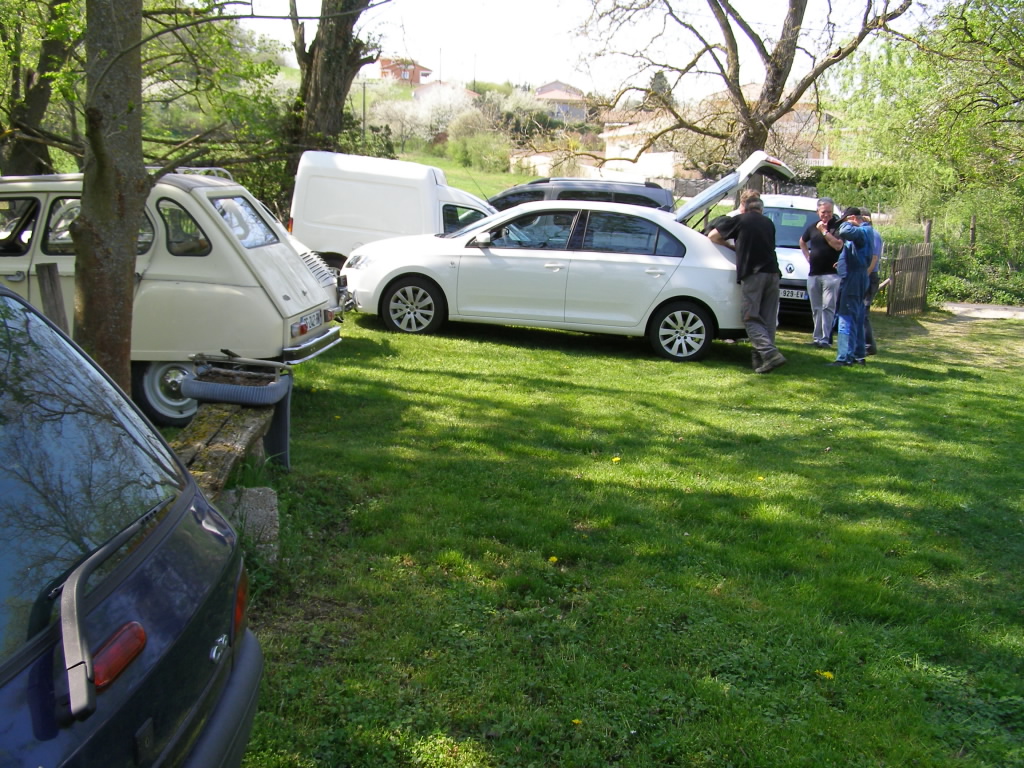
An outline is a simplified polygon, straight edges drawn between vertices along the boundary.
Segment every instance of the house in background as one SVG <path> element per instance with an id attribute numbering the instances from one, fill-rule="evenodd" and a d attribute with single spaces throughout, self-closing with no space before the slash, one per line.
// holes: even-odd
<path id="1" fill-rule="evenodd" d="M 535 89 L 535 96 L 545 106 L 550 117 L 564 122 L 584 122 L 587 117 L 587 105 L 583 92 L 577 88 L 560 81 L 555 81 Z"/>
<path id="2" fill-rule="evenodd" d="M 648 177 L 695 178 L 699 176 L 683 152 L 674 151 L 670 133 L 662 140 L 655 140 L 653 148 L 643 148 L 677 121 L 667 112 L 619 112 L 606 118 L 603 132 L 605 167 L 610 171 L 639 173 Z M 770 128 L 766 150 L 797 168 L 832 165 L 834 154 L 829 144 L 829 132 L 825 130 L 832 119 L 830 115 L 819 112 L 812 102 L 800 102 Z M 733 108 L 726 92 L 720 92 L 706 97 L 688 108 L 687 114 L 694 123 L 705 122 L 712 126 L 730 120 Z M 749 103 L 755 101 L 761 90 L 760 84 L 749 84 L 741 87 Z"/>
<path id="3" fill-rule="evenodd" d="M 390 80 L 414 87 L 422 85 L 432 74 L 431 70 L 420 65 L 412 59 L 381 57 L 377 62 L 380 78 L 384 80 Z"/>
<path id="4" fill-rule="evenodd" d="M 412 94 L 414 100 L 419 101 L 428 100 L 436 95 L 444 94 L 454 96 L 463 96 L 468 102 L 480 95 L 475 92 L 466 88 L 461 85 L 438 80 L 415 88 Z"/>

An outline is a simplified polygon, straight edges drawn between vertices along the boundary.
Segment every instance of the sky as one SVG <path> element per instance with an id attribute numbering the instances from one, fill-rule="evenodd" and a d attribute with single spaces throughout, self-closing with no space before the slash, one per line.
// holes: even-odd
<path id="1" fill-rule="evenodd" d="M 573 35 L 591 8 L 589 0 L 516 0 L 512 3 L 495 0 L 393 0 L 361 14 L 360 25 L 362 32 L 382 37 L 382 55 L 412 59 L 432 70 L 432 80 L 471 83 L 474 79 L 489 82 L 540 85 L 555 80 L 564 80 L 584 90 L 592 90 L 594 76 L 580 72 L 578 61 L 587 44 Z M 261 34 L 279 39 L 290 45 L 291 31 L 287 20 L 246 24 Z M 257 13 L 286 15 L 288 0 L 252 0 Z M 320 0 L 298 0 L 299 14 L 319 15 Z M 307 30 L 307 44 L 313 33 Z"/>
<path id="2" fill-rule="evenodd" d="M 586 92 L 614 93 L 626 79 L 639 86 L 649 85 L 651 72 L 639 79 L 630 77 L 633 71 L 621 62 L 592 56 L 597 44 L 577 34 L 593 6 L 589 0 L 392 0 L 361 14 L 359 28 L 362 34 L 381 37 L 383 56 L 412 59 L 433 71 L 432 79 L 470 84 L 475 80 L 537 86 L 559 79 Z M 780 28 L 787 0 L 734 0 L 734 4 L 757 31 L 770 37 Z M 246 27 L 291 46 L 291 29 L 288 20 L 248 22 Z M 626 29 L 616 40 L 616 48 L 647 47 L 654 27 Z M 835 1 L 811 0 L 803 31 L 812 35 L 823 30 L 822 12 Z M 254 13 L 287 16 L 289 0 L 251 0 Z M 687 10 L 687 19 L 710 24 L 712 20 L 703 0 L 687 0 L 676 5 Z M 858 0 L 851 0 L 847 8 L 837 4 L 834 19 L 841 25 L 848 19 L 851 31 L 859 21 Z M 321 0 L 297 0 L 298 12 L 314 18 L 319 15 Z M 760 74 L 752 48 L 745 53 L 746 66 L 753 65 L 743 79 L 752 83 Z M 678 63 L 685 52 L 669 43 L 665 58 Z M 307 45 L 314 33 L 307 28 Z"/>

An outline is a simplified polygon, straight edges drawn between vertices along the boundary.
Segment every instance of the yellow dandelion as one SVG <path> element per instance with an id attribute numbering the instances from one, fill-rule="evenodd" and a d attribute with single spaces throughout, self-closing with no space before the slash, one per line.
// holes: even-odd
<path id="1" fill-rule="evenodd" d="M 621 460 L 621 458 L 617 456 L 612 459 L 613 464 L 614 463 L 619 463 Z"/>
<path id="2" fill-rule="evenodd" d="M 574 719 L 571 721 L 574 726 L 579 726 L 582 724 L 582 720 L 578 719 Z"/>
<path id="3" fill-rule="evenodd" d="M 834 680 L 834 674 L 830 671 L 816 670 L 815 673 L 820 677 L 826 680 Z"/>
<path id="4" fill-rule="evenodd" d="M 556 556 L 552 556 L 550 557 L 549 557 L 548 561 L 553 564 L 558 562 L 558 558 Z"/>

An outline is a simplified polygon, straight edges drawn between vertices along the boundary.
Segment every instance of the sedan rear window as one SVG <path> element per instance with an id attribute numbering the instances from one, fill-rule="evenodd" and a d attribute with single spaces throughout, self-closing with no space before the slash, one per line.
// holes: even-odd
<path id="1" fill-rule="evenodd" d="M 172 454 L 124 399 L 93 366 L 87 364 L 71 344 L 14 298 L 0 297 L 0 518 L 5 544 L 0 553 L 0 665 L 53 620 L 54 588 L 94 550 L 148 512 L 177 498 L 185 484 Z M 103 580 L 94 577 L 89 586 L 93 588 Z"/>

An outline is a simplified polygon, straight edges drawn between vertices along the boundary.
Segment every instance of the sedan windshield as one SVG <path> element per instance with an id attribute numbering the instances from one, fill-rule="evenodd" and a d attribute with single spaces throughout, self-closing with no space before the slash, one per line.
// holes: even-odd
<path id="1" fill-rule="evenodd" d="M 470 233 L 474 231 L 486 229 L 495 219 L 503 215 L 501 211 L 477 220 L 461 228 L 451 232 L 438 234 L 438 237 L 454 239 Z"/>
<path id="2" fill-rule="evenodd" d="M 52 590 L 79 563 L 110 538 L 148 512 L 175 499 L 185 486 L 178 465 L 164 444 L 110 384 L 78 351 L 40 318 L 15 299 L 0 296 L 0 521 L 6 542 L 0 556 L 0 664 L 53 620 Z M 119 559 L 113 557 L 106 567 L 114 567 Z M 90 588 L 103 581 L 94 577 Z"/>

